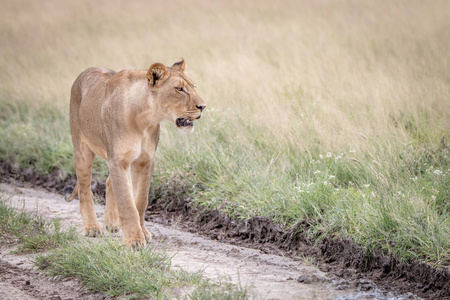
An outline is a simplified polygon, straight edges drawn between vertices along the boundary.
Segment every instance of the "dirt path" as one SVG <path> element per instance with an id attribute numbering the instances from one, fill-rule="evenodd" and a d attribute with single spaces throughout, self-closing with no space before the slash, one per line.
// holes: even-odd
<path id="1" fill-rule="evenodd" d="M 400 295 L 395 296 L 391 293 L 385 293 L 376 287 L 374 283 L 365 280 L 347 281 L 332 274 L 323 272 L 314 266 L 303 261 L 270 254 L 265 254 L 258 250 L 226 244 L 208 239 L 198 235 L 178 230 L 174 224 L 170 227 L 147 221 L 146 226 L 157 241 L 164 241 L 170 245 L 174 255 L 172 262 L 173 267 L 191 271 L 203 270 L 205 277 L 217 282 L 227 277 L 243 286 L 251 286 L 257 299 L 420 299 L 411 294 Z M 101 295 L 79 292 L 80 284 L 75 281 L 53 282 L 40 275 L 29 263 L 30 257 L 13 255 L 6 249 L 2 249 L 0 257 L 0 299 L 96 299 Z M 39 189 L 24 188 L 6 184 L 0 184 L 0 193 L 6 195 L 14 206 L 38 213 L 48 219 L 60 218 L 63 226 L 74 226 L 82 231 L 79 209 L 79 204 L 77 199 L 70 203 L 65 202 L 62 196 Z M 104 207 L 96 204 L 95 209 L 100 221 L 103 220 Z"/>

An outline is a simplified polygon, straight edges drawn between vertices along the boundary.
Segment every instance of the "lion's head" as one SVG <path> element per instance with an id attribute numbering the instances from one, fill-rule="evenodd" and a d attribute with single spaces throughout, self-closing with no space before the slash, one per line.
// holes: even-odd
<path id="1" fill-rule="evenodd" d="M 194 83 L 185 75 L 186 65 L 183 58 L 181 61 L 177 62 L 171 67 L 166 67 L 160 63 L 155 63 L 151 65 L 147 72 L 147 76 L 153 96 L 161 110 L 167 120 L 172 121 L 178 128 L 183 129 L 193 130 L 194 120 L 200 118 L 202 111 L 207 107 L 205 103 L 196 92 Z"/>

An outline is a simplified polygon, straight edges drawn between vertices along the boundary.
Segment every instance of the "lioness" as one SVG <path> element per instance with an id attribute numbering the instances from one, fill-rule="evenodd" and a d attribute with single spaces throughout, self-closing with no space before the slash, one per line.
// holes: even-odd
<path id="1" fill-rule="evenodd" d="M 78 193 L 84 231 L 87 236 L 97 236 L 102 232 L 94 210 L 91 186 L 92 165 L 96 154 L 106 160 L 110 173 L 106 183 L 105 227 L 111 232 L 115 232 L 122 228 L 125 243 L 134 247 L 140 247 L 151 240 L 151 235 L 144 225 L 144 215 L 147 205 L 149 187 L 154 166 L 154 158 L 160 135 L 160 122 L 164 120 L 172 121 L 180 129 L 193 130 L 194 120 L 199 119 L 206 103 L 197 95 L 193 82 L 185 75 L 186 62 L 182 59 L 171 67 L 166 67 L 160 63 L 153 63 L 148 70 L 123 70 L 117 73 L 111 69 L 90 68 L 82 72 L 75 81 L 71 89 L 70 108 L 70 125 L 74 151 L 77 183 L 73 192 L 67 201 L 73 200 Z"/>

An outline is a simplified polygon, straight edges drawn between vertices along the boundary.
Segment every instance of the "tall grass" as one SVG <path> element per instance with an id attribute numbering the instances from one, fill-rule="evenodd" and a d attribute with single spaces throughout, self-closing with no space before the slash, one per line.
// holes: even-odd
<path id="1" fill-rule="evenodd" d="M 73 172 L 68 119 L 68 102 L 71 83 L 82 70 L 90 66 L 108 67 L 117 70 L 125 68 L 146 68 L 156 60 L 169 65 L 181 56 L 186 59 L 190 76 L 197 84 L 199 93 L 207 103 L 207 110 L 191 136 L 183 136 L 168 122 L 163 127 L 155 177 L 157 182 L 182 173 L 192 188 L 194 203 L 220 209 L 238 218 L 243 218 L 257 214 L 268 216 L 287 226 L 303 218 L 320 218 L 327 232 L 352 238 L 363 245 L 373 243 L 406 259 L 417 258 L 439 264 L 448 264 L 450 255 L 449 183 L 450 81 L 450 60 L 449 3 L 445 1 L 283 1 L 212 2 L 199 0 L 192 2 L 173 1 L 162 3 L 139 1 L 133 3 L 97 1 L 58 2 L 6 1 L 0 15 L 0 70 L 0 157 L 13 159 L 23 165 L 31 164 L 43 171 L 59 168 Z"/>

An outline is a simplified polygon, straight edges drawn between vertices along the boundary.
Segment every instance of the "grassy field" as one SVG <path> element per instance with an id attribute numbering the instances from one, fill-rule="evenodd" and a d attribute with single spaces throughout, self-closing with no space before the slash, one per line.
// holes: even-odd
<path id="1" fill-rule="evenodd" d="M 437 265 L 450 265 L 450 41 L 449 1 L 286 1 L 278 3 L 273 1 L 169 1 L 165 2 L 139 1 L 102 1 L 42 2 L 4 1 L 0 15 L 0 159 L 12 159 L 20 166 L 33 166 L 44 173 L 60 168 L 65 174 L 73 172 L 72 151 L 68 121 L 68 105 L 71 84 L 81 71 L 90 66 L 106 67 L 118 70 L 126 68 L 146 68 L 155 61 L 170 65 L 180 57 L 186 58 L 190 77 L 196 82 L 198 93 L 207 101 L 207 109 L 192 135 L 182 135 L 171 123 L 164 124 L 157 156 L 154 185 L 180 175 L 192 192 L 193 203 L 221 210 L 239 219 L 261 214 L 289 227 L 304 218 L 325 220 L 311 229 L 351 238 L 360 244 L 392 251 L 401 260 L 419 259 Z M 105 163 L 97 162 L 96 173 L 105 175 Z"/>

